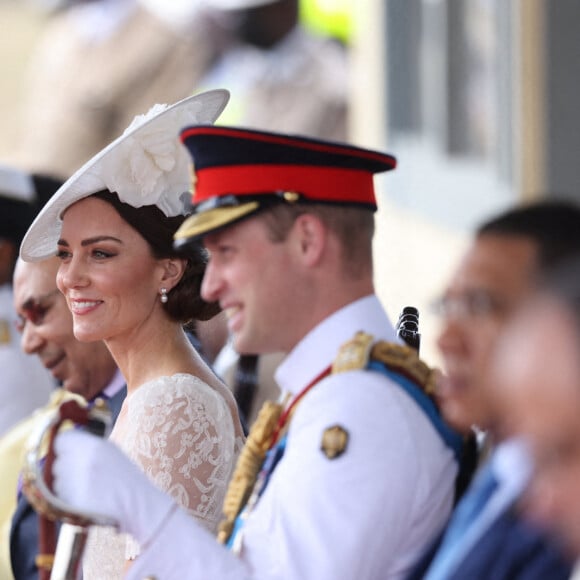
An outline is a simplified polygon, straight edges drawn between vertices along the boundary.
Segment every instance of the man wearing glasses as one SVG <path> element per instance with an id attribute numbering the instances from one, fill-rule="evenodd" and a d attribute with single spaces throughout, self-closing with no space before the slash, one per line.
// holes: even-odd
<path id="1" fill-rule="evenodd" d="M 580 209 L 570 202 L 546 201 L 506 211 L 479 226 L 473 241 L 451 279 L 441 299 L 436 304 L 443 321 L 438 343 L 444 362 L 445 375 L 439 386 L 438 398 L 445 418 L 459 430 L 467 433 L 474 429 L 484 443 L 479 468 L 470 487 L 455 509 L 446 531 L 411 577 L 433 580 L 492 578 L 496 580 L 519 578 L 569 578 L 570 565 L 539 531 L 535 530 L 518 516 L 516 503 L 528 480 L 530 467 L 527 456 L 518 442 L 504 440 L 496 428 L 496 416 L 488 386 L 490 361 L 501 332 L 513 316 L 516 309 L 534 289 L 536 279 L 543 271 L 569 254 L 580 249 Z"/>

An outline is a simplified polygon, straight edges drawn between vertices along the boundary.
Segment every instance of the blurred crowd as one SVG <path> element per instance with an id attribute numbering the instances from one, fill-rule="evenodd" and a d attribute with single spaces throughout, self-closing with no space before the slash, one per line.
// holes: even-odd
<path id="1" fill-rule="evenodd" d="M 71 315 L 56 284 L 57 261 L 31 265 L 18 260 L 20 242 L 33 220 L 62 184 L 124 131 L 134 118 L 158 103 L 173 103 L 202 91 L 227 87 L 232 98 L 216 123 L 349 143 L 349 44 L 353 28 L 348 2 L 327 3 L 302 0 L 36 0 L 37 9 L 47 11 L 46 23 L 27 70 L 20 131 L 10 163 L 0 166 L 0 456 L 4 471 L 0 496 L 0 580 L 31 578 L 36 574 L 37 517 L 22 496 L 19 479 L 24 447 L 36 421 L 68 398 L 91 401 L 104 393 L 118 413 L 125 393 L 124 380 L 104 343 L 79 343 L 73 334 Z M 388 578 L 465 579 L 562 579 L 572 577 L 580 546 L 580 451 L 580 206 L 546 196 L 546 201 L 517 205 L 484 221 L 473 234 L 470 245 L 434 306 L 443 323 L 437 341 L 443 365 L 437 374 L 434 398 L 446 428 L 459 434 L 462 442 L 449 519 L 415 552 L 421 556 Z M 232 391 L 247 435 L 265 401 L 277 401 L 281 391 L 273 375 L 286 353 L 238 354 L 224 314 L 188 327 L 188 337 L 205 361 Z M 485 487 L 485 502 L 478 501 Z"/>

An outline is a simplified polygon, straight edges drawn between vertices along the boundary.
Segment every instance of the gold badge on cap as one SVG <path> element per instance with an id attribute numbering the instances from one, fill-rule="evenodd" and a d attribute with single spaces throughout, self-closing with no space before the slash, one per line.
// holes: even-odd
<path id="1" fill-rule="evenodd" d="M 347 447 L 349 435 L 345 429 L 339 425 L 335 425 L 326 429 L 323 434 L 321 445 L 321 449 L 328 459 L 334 459 L 343 454 Z"/>

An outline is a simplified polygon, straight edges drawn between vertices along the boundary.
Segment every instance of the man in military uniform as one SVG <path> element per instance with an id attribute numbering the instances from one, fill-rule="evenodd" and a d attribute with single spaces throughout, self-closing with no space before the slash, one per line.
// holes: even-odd
<path id="1" fill-rule="evenodd" d="M 225 86 L 233 93 L 230 103 L 220 118 L 220 124 L 238 125 L 250 128 L 313 136 L 317 138 L 346 141 L 349 134 L 348 126 L 350 78 L 347 50 L 335 41 L 312 32 L 300 22 L 300 0 L 214 0 L 210 6 L 230 37 L 219 57 L 207 69 L 195 87 L 201 89 Z"/>
<path id="2" fill-rule="evenodd" d="M 221 302 L 236 349 L 242 353 L 286 352 L 287 356 L 275 374 L 283 392 L 281 403 L 265 405 L 251 430 L 224 503 L 225 517 L 218 538 L 229 551 L 176 507 L 172 500 L 153 487 L 113 445 L 84 433 L 63 433 L 56 439 L 55 487 L 58 494 L 76 508 L 110 514 L 141 544 L 141 554 L 132 564 L 129 577 L 140 578 L 149 573 L 164 578 L 335 580 L 339 578 L 378 579 L 402 577 L 444 525 L 453 503 L 456 440 L 441 424 L 426 393 L 432 375 L 411 348 L 403 346 L 373 290 L 372 243 L 376 202 L 372 174 L 395 168 L 395 158 L 382 153 L 305 138 L 223 127 L 192 127 L 181 134 L 195 162 L 195 212 L 176 234 L 176 244 L 184 248 L 202 239 L 211 257 L 202 287 L 203 299 Z M 89 489 L 108 488 L 107 497 L 96 501 Z"/>
<path id="3" fill-rule="evenodd" d="M 21 127 L 15 147 L 14 162 L 38 171 L 70 175 L 122 133 L 136 115 L 147 110 L 156 103 L 171 103 L 188 96 L 215 56 L 217 38 L 213 25 L 200 9 L 203 3 L 196 0 L 173 2 L 154 0 L 69 0 L 48 18 L 42 32 L 34 44 L 23 87 Z M 38 101 L 38 94 L 43 96 L 42 105 Z"/>

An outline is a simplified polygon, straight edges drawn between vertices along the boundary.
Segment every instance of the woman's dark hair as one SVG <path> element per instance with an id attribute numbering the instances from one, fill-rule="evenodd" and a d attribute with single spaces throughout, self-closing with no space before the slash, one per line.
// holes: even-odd
<path id="1" fill-rule="evenodd" d="M 151 205 L 136 208 L 119 200 L 117 194 L 104 190 L 91 195 L 110 204 L 124 220 L 144 238 L 150 247 L 152 254 L 156 259 L 173 258 L 179 258 L 187 261 L 183 276 L 178 283 L 168 294 L 168 301 L 162 305 L 171 319 L 181 323 L 188 323 L 200 320 L 208 320 L 217 314 L 220 310 L 218 303 L 207 303 L 201 297 L 200 291 L 203 277 L 207 263 L 207 253 L 201 244 L 188 246 L 187 255 L 177 252 L 173 247 L 173 235 L 184 220 L 186 216 L 180 215 L 173 217 L 167 217 L 157 206 Z"/>

